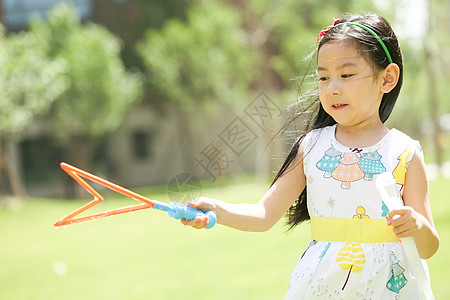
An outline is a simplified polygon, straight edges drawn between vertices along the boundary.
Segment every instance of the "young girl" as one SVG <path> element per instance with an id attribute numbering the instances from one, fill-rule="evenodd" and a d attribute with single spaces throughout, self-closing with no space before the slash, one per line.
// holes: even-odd
<path id="1" fill-rule="evenodd" d="M 340 20 L 334 20 L 333 25 L 320 33 L 317 54 L 318 93 L 317 112 L 309 129 L 296 142 L 269 190 L 257 204 L 233 204 L 202 197 L 190 205 L 204 211 L 211 210 L 216 213 L 218 223 L 234 228 L 247 231 L 264 231 L 269 229 L 288 211 L 288 224 L 292 227 L 310 219 L 313 240 L 301 257 L 291 276 L 287 299 L 420 299 L 419 285 L 408 272 L 408 264 L 400 238 L 413 237 L 420 255 L 424 259 L 430 258 L 438 249 L 439 238 L 434 226 L 429 203 L 424 161 L 419 144 L 400 131 L 386 128 L 384 124 L 390 114 L 397 99 L 402 84 L 403 66 L 401 54 L 396 36 L 385 19 L 375 14 L 349 15 Z M 389 211 L 380 196 L 375 185 L 377 175 L 386 172 L 392 173 L 405 204 L 400 208 Z M 198 218 L 192 221 L 182 220 L 183 224 L 199 228 L 207 226 L 207 218 Z"/>

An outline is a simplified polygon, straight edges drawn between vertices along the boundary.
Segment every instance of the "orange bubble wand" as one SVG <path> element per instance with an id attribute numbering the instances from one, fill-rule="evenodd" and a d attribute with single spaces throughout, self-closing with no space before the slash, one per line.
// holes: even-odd
<path id="1" fill-rule="evenodd" d="M 208 217 L 209 225 L 205 228 L 210 228 L 214 226 L 217 220 L 215 213 L 211 211 L 203 212 L 190 206 L 181 206 L 174 202 L 170 204 L 154 200 L 149 199 L 127 189 L 94 175 L 63 162 L 61 162 L 61 168 L 84 188 L 88 192 L 95 198 L 88 203 L 54 223 L 54 227 L 58 227 L 67 225 L 106 217 L 144 209 L 152 208 L 168 212 L 169 216 L 178 219 L 183 218 L 192 220 L 196 217 Z M 104 199 L 99 193 L 86 182 L 83 178 L 99 184 L 106 187 L 111 190 L 143 203 L 135 205 L 128 206 L 93 214 L 85 216 L 78 216 L 82 213 L 103 201 Z"/>

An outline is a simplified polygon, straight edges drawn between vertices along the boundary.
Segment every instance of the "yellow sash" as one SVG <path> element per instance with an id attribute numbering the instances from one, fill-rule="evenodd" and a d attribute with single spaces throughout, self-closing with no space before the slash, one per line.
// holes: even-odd
<path id="1" fill-rule="evenodd" d="M 346 242 L 369 243 L 383 243 L 400 241 L 399 239 L 394 233 L 391 227 L 387 226 L 387 222 L 386 219 L 369 219 L 351 218 L 319 217 L 311 216 L 311 225 L 312 239 L 320 241 L 339 241 Z"/>

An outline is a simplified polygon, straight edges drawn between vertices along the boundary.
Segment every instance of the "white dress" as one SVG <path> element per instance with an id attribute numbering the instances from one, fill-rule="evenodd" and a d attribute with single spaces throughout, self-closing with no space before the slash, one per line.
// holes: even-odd
<path id="1" fill-rule="evenodd" d="M 391 172 L 394 176 L 401 195 L 408 164 L 412 158 L 419 144 L 400 131 L 392 128 L 375 146 L 364 148 L 351 148 L 341 145 L 335 138 L 335 125 L 310 132 L 303 141 L 304 172 L 307 179 L 307 200 L 308 210 L 311 217 L 312 241 L 302 255 L 291 276 L 290 285 L 285 298 L 290 300 L 307 299 L 361 299 L 402 299 L 407 300 L 420 299 L 418 285 L 408 271 L 408 264 L 402 244 L 386 224 L 387 207 L 380 197 L 375 185 L 375 179 L 378 173 Z"/>

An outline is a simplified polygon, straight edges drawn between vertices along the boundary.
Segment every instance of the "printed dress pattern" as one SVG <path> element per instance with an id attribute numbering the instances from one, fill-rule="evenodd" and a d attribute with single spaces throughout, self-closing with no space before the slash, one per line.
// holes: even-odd
<path id="1" fill-rule="evenodd" d="M 338 151 L 332 146 L 326 151 L 325 150 L 325 154 L 320 161 L 316 164 L 318 169 L 324 171 L 324 177 L 327 178 L 331 177 L 331 172 L 335 170 L 335 169 L 338 165 L 343 154 Z"/>
<path id="2" fill-rule="evenodd" d="M 329 178 L 331 177 L 342 182 L 341 188 L 346 189 L 350 189 L 350 183 L 359 180 L 363 178 L 368 181 L 373 180 L 374 175 L 386 172 L 386 169 L 381 161 L 382 156 L 377 151 L 359 154 L 350 152 L 348 153 L 342 153 L 338 151 L 332 146 L 325 153 L 325 154 L 316 165 L 318 169 L 324 171 L 324 177 Z M 399 172 L 403 171 L 399 168 Z"/>
<path id="3" fill-rule="evenodd" d="M 401 194 L 408 164 L 414 155 L 417 143 L 401 132 L 393 129 L 374 146 L 360 149 L 345 147 L 334 139 L 335 125 L 319 130 L 314 130 L 306 136 L 303 143 L 304 151 L 304 170 L 308 185 L 307 193 L 308 201 L 308 210 L 311 217 L 325 220 L 325 226 L 329 218 L 333 222 L 349 219 L 360 220 L 352 225 L 362 222 L 384 221 L 389 209 L 380 197 L 375 185 L 376 175 L 386 172 L 391 172 L 395 178 Z M 401 242 L 397 241 L 381 242 L 361 242 L 351 237 L 347 240 L 313 240 L 301 256 L 291 275 L 290 284 L 285 299 L 370 299 L 377 300 L 382 299 L 409 300 L 420 299 L 419 286 L 409 274 L 408 265 Z M 359 228 L 352 228 L 351 232 L 358 233 Z M 363 237 L 365 232 L 359 232 Z"/>
<path id="4" fill-rule="evenodd" d="M 405 271 L 406 270 L 399 265 L 399 261 L 395 256 L 395 255 L 391 250 L 390 254 L 391 268 L 391 273 L 392 275 L 387 284 L 386 287 L 390 290 L 397 294 L 394 298 L 398 299 L 398 295 L 401 289 L 402 288 L 406 285 L 407 281 L 407 280 L 404 274 Z"/>
<path id="5" fill-rule="evenodd" d="M 363 153 L 362 152 L 359 164 L 359 165 L 361 169 L 364 173 L 364 179 L 367 180 L 373 180 L 374 176 L 374 175 L 379 174 L 386 172 L 386 169 L 381 162 L 381 158 L 382 158 L 377 151 L 373 151 L 375 152 Z"/>
<path id="6" fill-rule="evenodd" d="M 360 158 L 354 153 L 343 153 L 342 158 L 338 161 L 340 162 L 332 172 L 331 177 L 341 182 L 341 189 L 350 189 L 350 183 L 360 180 L 364 177 L 364 173 L 359 166 Z"/>

